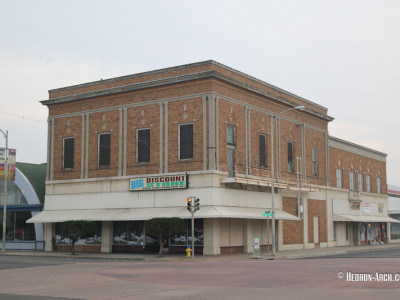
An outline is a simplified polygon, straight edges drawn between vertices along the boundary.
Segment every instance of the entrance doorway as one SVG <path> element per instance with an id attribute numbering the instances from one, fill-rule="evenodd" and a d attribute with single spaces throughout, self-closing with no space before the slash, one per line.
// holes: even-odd
<path id="1" fill-rule="evenodd" d="M 319 232 L 319 216 L 314 216 L 313 219 L 313 227 L 314 245 L 317 249 L 318 248 L 320 247 Z"/>

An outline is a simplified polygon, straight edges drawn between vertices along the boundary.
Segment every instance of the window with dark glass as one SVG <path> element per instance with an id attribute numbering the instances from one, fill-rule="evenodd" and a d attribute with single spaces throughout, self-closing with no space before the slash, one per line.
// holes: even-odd
<path id="1" fill-rule="evenodd" d="M 289 142 L 287 143 L 288 151 L 288 170 L 289 172 L 293 172 L 294 170 L 294 152 L 293 154 L 294 147 L 293 142 Z"/>
<path id="2" fill-rule="evenodd" d="M 312 148 L 312 168 L 313 176 L 318 176 L 318 149 L 316 148 Z"/>
<path id="3" fill-rule="evenodd" d="M 342 169 L 336 169 L 336 187 L 338 188 L 342 188 L 342 181 L 343 183 L 342 174 Z"/>
<path id="4" fill-rule="evenodd" d="M 267 150 L 266 140 L 266 136 L 261 134 L 259 136 L 259 154 L 260 166 L 263 167 L 267 167 L 267 153 L 266 148 Z"/>
<path id="5" fill-rule="evenodd" d="M 235 172 L 234 165 L 234 152 L 235 150 L 231 148 L 228 148 L 227 150 L 228 158 L 227 156 L 228 162 L 228 176 L 230 177 L 234 177 L 234 170 Z"/>
<path id="6" fill-rule="evenodd" d="M 140 163 L 150 162 L 150 129 L 139 129 L 137 132 L 137 162 Z"/>
<path id="7" fill-rule="evenodd" d="M 363 175 L 362 173 L 358 173 L 358 189 L 359 191 L 363 191 Z"/>
<path id="8" fill-rule="evenodd" d="M 233 145 L 235 144 L 235 127 L 232 125 L 227 125 L 227 143 Z"/>
<path id="9" fill-rule="evenodd" d="M 64 148 L 63 165 L 64 169 L 70 169 L 74 168 L 74 138 L 64 138 Z"/>
<path id="10" fill-rule="evenodd" d="M 355 189 L 355 176 L 353 171 L 350 171 L 349 174 L 350 186 L 350 190 L 354 191 Z"/>
<path id="11" fill-rule="evenodd" d="M 193 124 L 184 124 L 179 126 L 179 147 L 180 145 L 179 158 L 182 159 L 189 159 L 193 158 Z"/>
<path id="12" fill-rule="evenodd" d="M 110 164 L 111 143 L 111 135 L 108 133 L 104 134 L 100 134 L 99 137 L 99 166 L 109 166 Z"/>

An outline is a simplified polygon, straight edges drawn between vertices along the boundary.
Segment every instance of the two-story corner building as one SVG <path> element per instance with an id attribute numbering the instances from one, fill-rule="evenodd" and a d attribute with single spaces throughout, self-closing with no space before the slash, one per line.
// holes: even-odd
<path id="1" fill-rule="evenodd" d="M 385 154 L 330 137 L 328 133 L 328 123 L 333 120 L 324 107 L 214 61 L 213 60 L 78 85 L 49 91 L 49 99 L 41 102 L 49 108 L 48 129 L 48 167 L 45 210 L 29 222 L 45 222 L 46 250 L 54 250 L 53 241 L 61 245 L 63 240 L 60 223 L 69 220 L 92 220 L 98 222 L 98 237 L 89 241 L 92 245 L 82 245 L 81 251 L 143 251 L 158 241 L 146 234 L 144 221 L 156 217 L 179 217 L 187 220 L 188 229 L 184 235 L 172 238 L 169 242 L 169 251 L 182 251 L 190 239 L 190 214 L 186 208 L 186 198 L 191 196 L 200 198 L 201 208 L 195 215 L 195 243 L 204 254 L 217 254 L 231 252 L 252 252 L 254 237 L 260 237 L 263 246 L 267 245 L 267 219 L 262 214 L 269 209 L 275 212 L 275 234 L 277 249 L 324 247 L 345 244 L 359 244 L 366 240 L 360 233 L 364 224 L 386 224 L 388 220 L 387 210 Z M 341 238 L 343 228 L 354 230 L 352 238 Z M 346 179 L 352 171 L 353 183 Z M 364 220 L 356 218 L 365 214 Z"/>

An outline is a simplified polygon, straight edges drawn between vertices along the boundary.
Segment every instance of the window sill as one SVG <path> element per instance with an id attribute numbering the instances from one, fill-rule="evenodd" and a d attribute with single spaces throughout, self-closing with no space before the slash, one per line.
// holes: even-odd
<path id="1" fill-rule="evenodd" d="M 98 166 L 97 169 L 110 169 L 111 168 L 110 165 L 107 165 L 103 166 Z"/>
<path id="2" fill-rule="evenodd" d="M 184 159 L 178 159 L 178 162 L 187 162 L 194 161 L 194 158 L 188 158 Z"/>

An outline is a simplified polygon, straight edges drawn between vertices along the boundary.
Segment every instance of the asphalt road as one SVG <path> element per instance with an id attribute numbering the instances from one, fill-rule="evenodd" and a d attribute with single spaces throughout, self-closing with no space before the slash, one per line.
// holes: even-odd
<path id="1" fill-rule="evenodd" d="M 0 299 L 46 299 L 97 299 L 101 300 L 116 299 L 120 300 L 137 299 L 242 299 L 250 298 L 257 299 L 355 299 L 397 299 L 400 286 L 400 258 L 395 257 L 389 258 L 329 258 L 293 260 L 255 260 L 250 258 L 236 261 L 207 260 L 158 262 L 113 261 L 96 259 L 60 258 L 0 256 Z M 374 280 L 359 280 L 359 275 L 374 276 Z"/>

